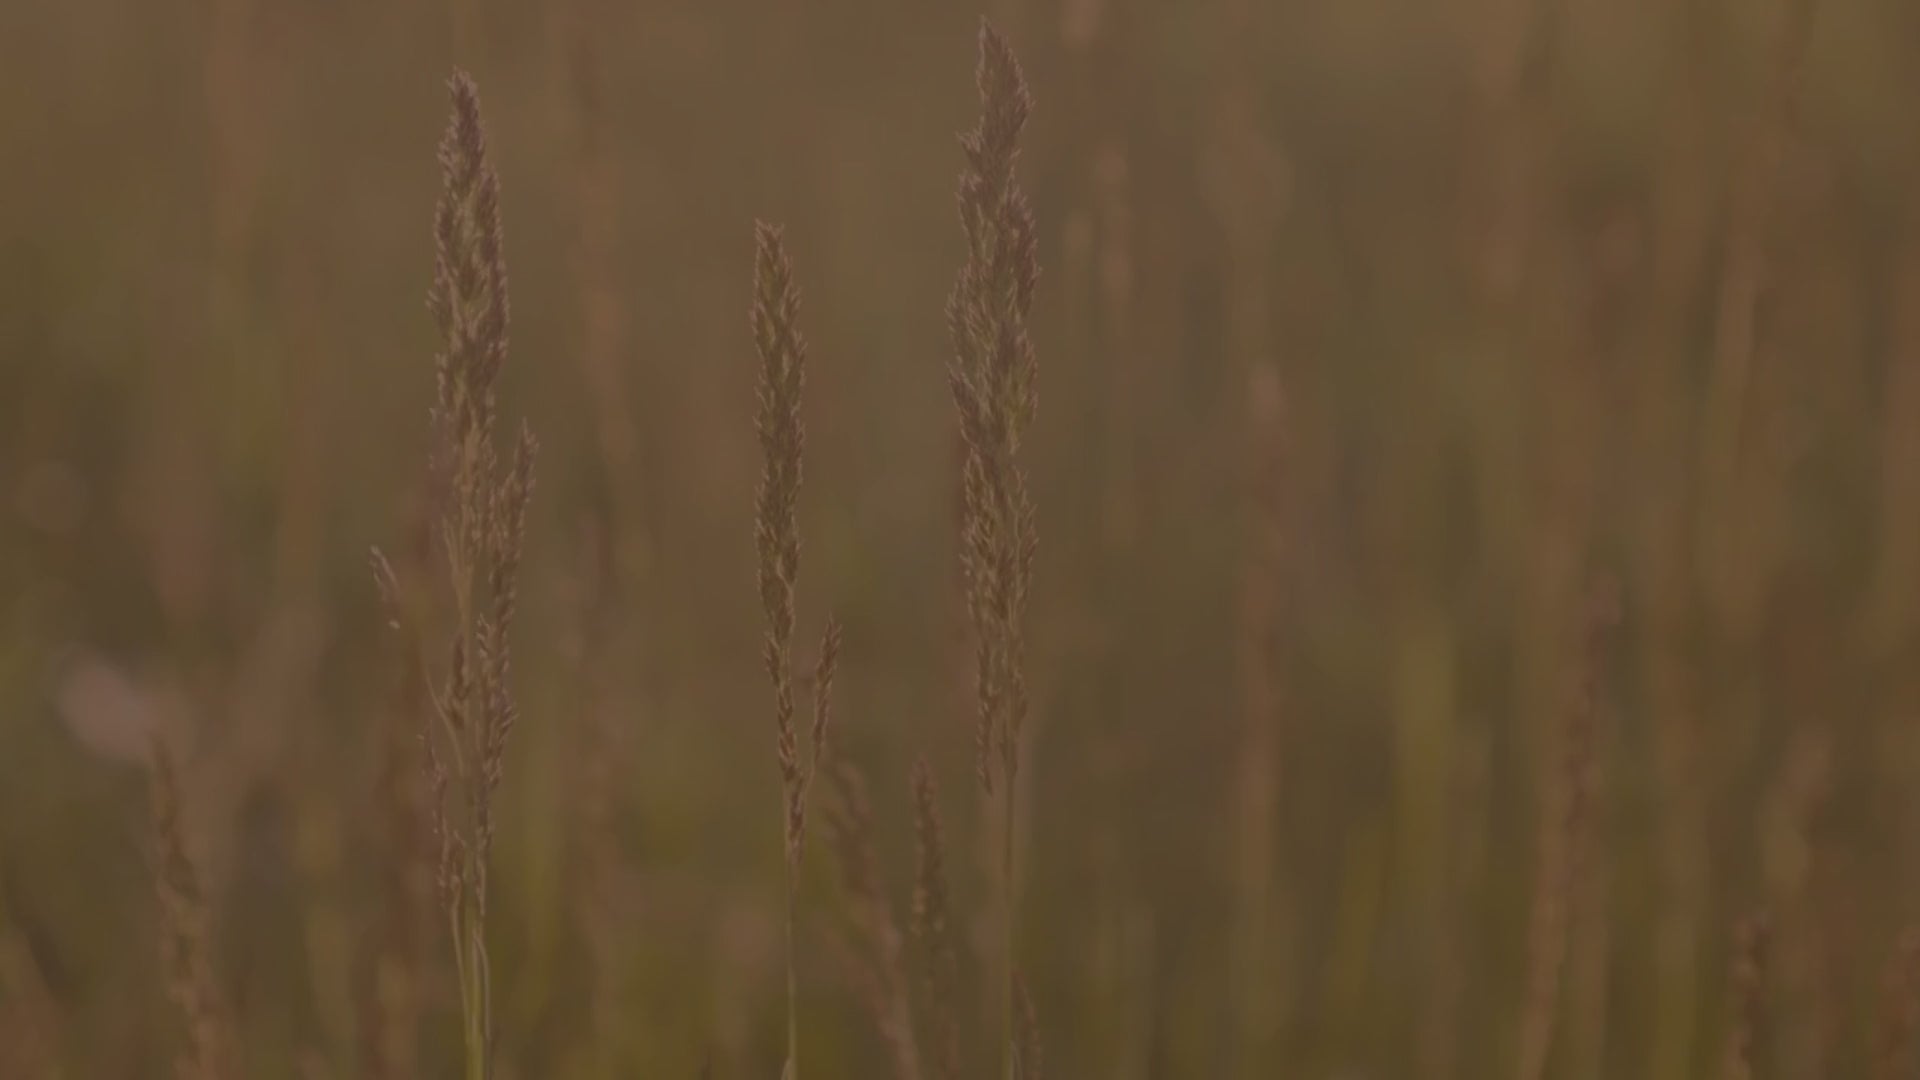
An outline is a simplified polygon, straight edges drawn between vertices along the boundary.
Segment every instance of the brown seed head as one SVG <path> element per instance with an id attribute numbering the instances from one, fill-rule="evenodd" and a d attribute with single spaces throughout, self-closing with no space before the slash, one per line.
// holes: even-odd
<path id="1" fill-rule="evenodd" d="M 984 788 L 993 788 L 995 752 L 1008 780 L 1017 770 L 1017 745 L 1027 706 L 1023 660 L 1025 604 L 1038 537 L 1025 472 L 1017 459 L 1023 435 L 1037 408 L 1037 365 L 1027 325 L 1039 269 L 1033 214 L 1017 181 L 1018 141 L 1032 107 L 1022 70 L 1004 38 L 983 21 L 977 77 L 982 112 L 974 128 L 960 137 L 965 160 L 957 198 L 968 253 L 948 301 L 947 317 L 955 351 L 948 378 L 966 451 L 962 467 L 961 559 L 969 612 L 976 640 L 977 769 Z"/>

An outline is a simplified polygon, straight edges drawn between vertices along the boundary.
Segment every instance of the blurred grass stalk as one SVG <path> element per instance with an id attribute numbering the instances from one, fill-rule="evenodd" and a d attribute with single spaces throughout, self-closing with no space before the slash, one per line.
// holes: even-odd
<path id="1" fill-rule="evenodd" d="M 1001 1015 L 1002 1074 L 1009 1080 L 1021 1080 L 1018 1029 L 1018 952 L 1016 854 L 1020 753 L 1030 703 L 1026 667 L 1027 605 L 1038 534 L 1021 444 L 1037 407 L 1037 364 L 1027 325 L 1039 270 L 1034 215 L 1016 174 L 1020 138 L 1033 106 L 1026 79 L 1008 41 L 985 19 L 980 23 L 977 81 L 981 110 L 977 126 L 960 137 L 967 164 L 960 177 L 958 201 L 968 251 L 948 302 L 947 317 L 955 353 L 948 377 L 966 448 L 962 487 L 961 557 L 976 648 L 976 765 L 983 794 L 999 794 L 1001 942 L 998 977 Z"/>
<path id="2" fill-rule="evenodd" d="M 783 1080 L 799 1080 L 798 902 L 810 793 L 828 746 L 831 696 L 841 630 L 829 615 L 820 645 L 812 681 L 812 719 L 804 758 L 797 730 L 793 638 L 800 549 L 796 508 L 803 475 L 805 432 L 802 407 L 807 374 L 807 347 L 798 325 L 800 298 L 781 228 L 761 221 L 755 229 L 754 287 L 751 322 L 760 362 L 757 425 L 762 461 L 755 516 L 759 587 L 766 624 L 762 658 L 773 688 L 776 743 L 784 807 L 785 955 L 787 1003 L 786 1046 Z"/>
<path id="3" fill-rule="evenodd" d="M 489 157 L 477 89 L 469 75 L 457 71 L 449 82 L 452 111 L 439 151 L 444 186 L 435 216 L 436 264 L 428 305 L 441 332 L 429 473 L 440 551 L 449 575 L 452 627 L 445 676 L 433 693 L 433 709 L 423 739 L 440 854 L 438 878 L 441 903 L 448 919 L 460 997 L 465 1073 L 469 1080 L 492 1080 L 496 1055 L 492 964 L 487 941 L 490 860 L 495 836 L 494 798 L 503 775 L 507 740 L 517 720 L 510 647 L 537 443 L 524 424 L 509 458 L 502 460 L 497 447 L 497 381 L 506 359 L 509 312 L 498 178 Z M 400 602 L 401 586 L 390 563 L 376 551 L 374 568 L 394 623 L 411 615 Z"/>
<path id="4" fill-rule="evenodd" d="M 1237 671 L 1240 713 L 1235 805 L 1230 818 L 1236 839 L 1232 925 L 1229 941 L 1231 1075 L 1249 1079 L 1283 1068 L 1287 973 L 1280 948 L 1289 906 L 1276 858 L 1284 724 L 1288 703 L 1282 675 L 1290 653 L 1284 630 L 1297 597 L 1289 508 L 1302 504 L 1290 486 L 1288 401 L 1274 329 L 1274 281 L 1270 268 L 1288 193 L 1274 183 L 1284 178 L 1284 158 L 1266 137 L 1250 58 L 1242 48 L 1222 80 L 1211 135 L 1211 207 L 1229 241 L 1225 256 L 1227 349 L 1234 373 L 1244 384 L 1242 486 Z M 1251 12 L 1243 1 L 1222 12 L 1226 40 L 1252 43 Z"/>

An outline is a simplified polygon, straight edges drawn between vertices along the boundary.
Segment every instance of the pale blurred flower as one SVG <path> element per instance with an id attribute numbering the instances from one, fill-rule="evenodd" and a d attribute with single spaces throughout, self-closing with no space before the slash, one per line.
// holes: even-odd
<path id="1" fill-rule="evenodd" d="M 105 758 L 127 764 L 144 764 L 156 736 L 163 730 L 165 710 L 161 696 L 145 686 L 123 668 L 84 649 L 62 663 L 55 675 L 55 701 L 57 710 L 68 731 L 88 750 Z"/>

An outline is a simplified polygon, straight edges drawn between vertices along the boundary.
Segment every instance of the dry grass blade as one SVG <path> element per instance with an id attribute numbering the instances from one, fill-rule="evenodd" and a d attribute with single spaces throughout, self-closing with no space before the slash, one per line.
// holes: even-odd
<path id="1" fill-rule="evenodd" d="M 237 1075 L 235 1031 L 225 998 L 219 987 L 212 954 L 211 914 L 198 871 L 187 847 L 176 767 L 170 750 L 162 741 L 154 742 L 149 773 L 153 873 L 160 906 L 162 962 L 169 991 L 184 1024 L 188 1044 L 174 1066 L 178 1080 L 229 1080 Z"/>

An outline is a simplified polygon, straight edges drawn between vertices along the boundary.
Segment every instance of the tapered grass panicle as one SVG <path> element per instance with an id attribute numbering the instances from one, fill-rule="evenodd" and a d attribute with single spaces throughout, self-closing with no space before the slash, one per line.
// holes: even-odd
<path id="1" fill-rule="evenodd" d="M 801 404 L 806 380 L 806 342 L 798 327 L 799 293 L 780 227 L 760 221 L 755 229 L 754 293 L 750 321 L 759 360 L 757 428 L 762 455 L 762 473 L 757 491 L 755 523 L 759 585 L 766 625 L 762 657 L 773 687 L 776 745 L 784 802 L 784 862 L 786 887 L 787 1045 L 784 1078 L 798 1078 L 797 970 L 795 940 L 798 876 L 804 847 L 808 793 L 828 743 L 832 687 L 842 633 L 836 620 L 828 618 L 816 660 L 809 756 L 803 759 L 796 719 L 796 681 L 793 671 L 795 599 L 800 549 L 796 506 L 802 481 L 805 435 Z"/>
<path id="2" fill-rule="evenodd" d="M 1001 786 L 1001 895 L 1004 932 L 1001 965 L 1003 1074 L 1011 1080 L 1019 1073 L 1015 1026 L 1015 788 L 1021 736 L 1029 706 L 1025 662 L 1026 609 L 1037 540 L 1034 508 L 1020 454 L 1023 436 L 1037 409 L 1037 362 L 1027 326 L 1039 270 L 1034 218 L 1016 176 L 1020 138 L 1033 104 L 1021 69 L 1006 39 L 983 20 L 976 77 L 982 110 L 975 127 L 960 137 L 966 161 L 959 183 L 958 201 L 967 254 L 949 299 L 947 316 L 955 353 L 948 375 L 965 447 L 960 550 L 968 609 L 975 638 L 976 748 L 978 778 L 987 793 Z"/>
<path id="3" fill-rule="evenodd" d="M 759 585 L 766 626 L 763 656 L 776 693 L 776 719 L 783 779 L 791 787 L 799 772 L 791 659 L 795 620 L 794 603 L 800 551 L 796 506 L 803 477 L 805 433 L 801 410 L 806 374 L 806 343 L 798 328 L 799 294 L 780 227 L 762 222 L 755 227 L 756 252 L 751 323 L 759 359 L 757 430 L 762 457 L 762 473 L 756 497 L 756 534 Z"/>
<path id="4" fill-rule="evenodd" d="M 462 1012 L 465 1077 L 482 1080 L 493 1074 L 494 1039 L 490 964 L 485 935 L 489 861 L 495 829 L 493 803 L 518 710 L 511 688 L 510 630 L 516 613 L 519 570 L 538 444 L 524 425 L 505 461 L 497 448 L 497 381 L 507 356 L 509 310 L 497 176 L 488 158 L 477 89 L 467 74 L 457 72 L 449 83 L 453 111 L 438 153 L 444 183 L 435 218 L 436 261 L 428 305 L 440 332 L 430 465 L 439 548 L 449 576 L 450 617 L 445 674 L 433 689 L 431 713 L 423 740 L 439 848 L 439 892 L 452 937 Z M 387 597 L 399 595 L 391 566 L 376 553 L 375 573 Z M 389 614 L 396 622 L 404 616 L 397 604 Z"/>
<path id="5" fill-rule="evenodd" d="M 1036 361 L 1027 326 L 1039 266 L 1032 210 L 1017 182 L 1018 140 L 1032 107 L 1023 74 L 1004 37 L 983 22 L 977 80 L 983 110 L 975 128 L 960 137 L 967 164 L 959 181 L 958 200 L 967 253 L 946 308 L 954 352 L 948 375 L 964 443 L 961 559 L 975 641 L 978 769 L 983 787 L 994 788 L 996 762 L 1007 783 L 1017 769 L 1017 742 L 1028 704 L 1022 657 L 1027 593 L 1036 541 L 1034 513 L 1024 468 L 1017 459 L 1023 435 L 1037 408 Z"/>
<path id="6" fill-rule="evenodd" d="M 239 1076 L 235 1028 L 213 962 L 211 912 L 198 870 L 187 847 L 177 770 L 169 747 L 156 740 L 148 768 L 152 839 L 151 860 L 160 907 L 163 974 L 186 1031 L 186 1046 L 175 1062 L 174 1075 L 180 1080 L 230 1080 Z"/>

